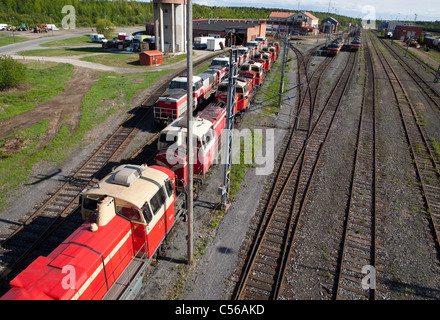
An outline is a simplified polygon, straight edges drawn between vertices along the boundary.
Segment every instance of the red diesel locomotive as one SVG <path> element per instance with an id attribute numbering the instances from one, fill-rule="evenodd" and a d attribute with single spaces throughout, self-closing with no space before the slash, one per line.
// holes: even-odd
<path id="1" fill-rule="evenodd" d="M 182 210 L 176 206 L 175 175 L 171 170 L 160 166 L 121 165 L 115 169 L 94 187 L 84 191 L 81 197 L 81 212 L 85 222 L 47 257 L 40 256 L 10 282 L 11 289 L 0 299 L 7 300 L 25 299 L 40 300 L 71 300 L 84 299 L 88 300 L 103 299 L 112 290 L 118 290 L 118 284 L 122 274 L 136 258 L 149 259 L 156 251 L 173 226 L 177 217 L 182 214 Z"/>
<path id="2" fill-rule="evenodd" d="M 211 103 L 193 119 L 194 122 L 193 133 L 196 140 L 195 144 L 194 161 L 194 174 L 203 176 L 207 172 L 222 146 L 221 134 L 226 125 L 226 108 L 219 104 Z M 156 163 L 171 170 L 175 173 L 179 186 L 186 186 L 187 182 L 187 166 L 188 164 L 186 151 L 187 131 L 187 117 L 181 117 L 166 127 L 160 134 L 158 144 L 158 152 L 156 156 Z"/>

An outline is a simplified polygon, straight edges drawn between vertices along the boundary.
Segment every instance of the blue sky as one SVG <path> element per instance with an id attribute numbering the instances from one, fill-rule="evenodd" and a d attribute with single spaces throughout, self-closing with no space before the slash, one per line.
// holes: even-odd
<path id="1" fill-rule="evenodd" d="M 418 21 L 427 20 L 440 20 L 440 1 L 436 0 L 370 0 L 360 1 L 338 0 L 295 0 L 291 1 L 281 0 L 252 0 L 248 1 L 232 0 L 193 0 L 193 3 L 211 6 L 226 6 L 230 7 L 235 6 L 265 7 L 289 9 L 295 11 L 299 9 L 304 10 L 327 12 L 330 4 L 330 12 L 358 18 L 362 18 L 368 15 L 375 14 L 377 19 L 396 20 L 410 20 L 414 21 L 416 13 Z"/>

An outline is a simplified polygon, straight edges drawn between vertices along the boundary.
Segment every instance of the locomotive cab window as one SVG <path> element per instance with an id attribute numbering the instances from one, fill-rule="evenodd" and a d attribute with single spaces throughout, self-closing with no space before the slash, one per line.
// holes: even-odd
<path id="1" fill-rule="evenodd" d="M 124 206 L 117 205 L 116 208 L 118 215 L 119 215 L 125 218 L 130 221 L 141 221 L 141 217 L 140 212 L 137 208 Z"/>
<path id="2" fill-rule="evenodd" d="M 156 194 L 152 197 L 150 201 L 151 209 L 152 210 L 154 215 L 156 215 L 160 209 L 164 204 L 166 199 L 165 193 L 163 189 L 163 187 L 161 187 Z"/>
<path id="3" fill-rule="evenodd" d="M 196 82 L 195 83 L 193 87 L 194 92 L 195 91 L 199 90 L 202 86 L 203 85 L 201 80 L 199 80 Z"/>
<path id="4" fill-rule="evenodd" d="M 144 216 L 146 223 L 150 223 L 153 217 L 151 210 L 147 201 L 142 208 L 142 212 Z"/>
<path id="5" fill-rule="evenodd" d="M 92 210 L 92 211 L 97 209 L 97 204 L 98 200 L 96 199 L 92 199 L 85 197 L 83 201 L 83 208 L 88 210 Z"/>
<path id="6" fill-rule="evenodd" d="M 165 182 L 165 186 L 167 193 L 168 197 L 171 197 L 173 193 L 174 189 L 174 187 L 170 179 L 168 178 Z"/>

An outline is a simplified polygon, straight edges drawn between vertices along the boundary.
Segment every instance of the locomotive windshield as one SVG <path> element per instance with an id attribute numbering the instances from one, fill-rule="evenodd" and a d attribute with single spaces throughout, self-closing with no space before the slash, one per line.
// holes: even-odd
<path id="1" fill-rule="evenodd" d="M 211 66 L 218 66 L 227 67 L 229 66 L 229 62 L 227 61 L 222 60 L 218 60 L 214 59 L 213 61 L 212 59 Z"/>
<path id="2" fill-rule="evenodd" d="M 217 91 L 222 92 L 227 92 L 228 88 L 227 84 L 220 84 L 218 87 Z"/>
<path id="3" fill-rule="evenodd" d="M 178 141 L 178 136 L 171 132 L 165 133 L 167 132 L 165 132 L 161 134 L 159 138 L 159 148 L 161 149 L 165 149 L 172 145 Z"/>
<path id="4" fill-rule="evenodd" d="M 185 81 L 171 81 L 169 87 L 171 89 L 182 89 L 187 90 L 187 82 Z M 202 86 L 201 81 L 197 81 L 197 82 L 193 84 L 193 91 L 197 91 Z"/>
<path id="5" fill-rule="evenodd" d="M 97 201 L 98 200 L 94 199 L 85 198 L 83 201 L 83 208 L 89 210 L 96 210 L 97 206 Z"/>
<path id="6" fill-rule="evenodd" d="M 97 209 L 97 206 L 98 202 L 102 200 L 105 196 L 98 197 L 94 198 L 92 198 L 85 196 L 87 197 L 80 197 L 83 199 L 79 201 L 82 202 L 82 206 L 82 207 L 87 210 L 93 211 Z"/>

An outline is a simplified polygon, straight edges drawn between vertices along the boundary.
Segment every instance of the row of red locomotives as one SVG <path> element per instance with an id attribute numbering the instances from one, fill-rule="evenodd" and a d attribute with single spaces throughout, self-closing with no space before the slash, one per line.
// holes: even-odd
<path id="1" fill-rule="evenodd" d="M 154 108 L 154 116 L 157 121 L 163 123 L 169 123 L 185 114 L 187 110 L 187 76 L 183 75 L 175 78 L 171 81 L 167 90 L 159 99 L 157 104 Z M 217 57 L 212 60 L 209 68 L 197 75 L 193 76 L 193 109 L 195 109 L 201 104 L 207 101 L 216 91 L 218 86 L 227 78 L 229 70 L 229 58 L 225 57 Z M 257 47 L 252 46 L 233 49 L 238 51 L 238 63 L 239 67 L 251 61 L 261 63 L 264 72 L 269 71 L 273 62 L 276 58 L 279 50 L 279 46 L 262 46 L 260 42 L 252 41 L 257 43 Z"/>
<path id="2" fill-rule="evenodd" d="M 11 289 L 0 299 L 9 300 L 17 299 L 38 300 L 64 300 L 81 299 L 90 300 L 111 298 L 118 295 L 119 283 L 130 263 L 140 258 L 149 260 L 164 240 L 179 216 L 183 214 L 180 203 L 175 198 L 183 196 L 177 192 L 176 183 L 186 184 L 186 151 L 174 163 L 169 157 L 178 157 L 167 140 L 176 141 L 176 150 L 180 149 L 186 138 L 186 117 L 175 121 L 161 132 L 156 159 L 157 165 L 152 166 L 124 165 L 118 167 L 95 186 L 82 194 L 80 202 L 84 223 L 47 257 L 39 257 L 10 282 Z M 194 123 L 196 143 L 196 162 L 194 166 L 195 174 L 205 174 L 217 155 L 217 149 L 222 147 L 221 135 L 226 123 L 226 110 L 213 102 L 196 116 Z"/>
<path id="3" fill-rule="evenodd" d="M 82 192 L 80 202 L 83 224 L 50 254 L 46 257 L 40 256 L 10 282 L 11 289 L 0 299 L 6 300 L 15 299 L 49 300 L 80 299 L 90 300 L 97 299 L 112 299 L 120 297 L 133 282 L 136 271 L 150 259 L 162 244 L 180 216 L 186 214 L 182 202 L 183 193 L 178 192 L 178 185 L 186 185 L 186 154 L 179 152 L 186 142 L 186 118 L 179 117 L 162 131 L 160 135 L 156 160 L 157 165 L 152 166 L 128 164 L 119 166 L 93 187 Z M 226 114 L 223 91 L 217 89 L 224 83 L 222 74 L 225 68 L 213 68 L 214 72 L 208 73 L 219 83 L 215 89 L 217 102 L 211 103 L 194 118 L 196 144 L 194 174 L 205 175 L 212 164 L 223 144 L 222 133 L 226 123 Z M 236 104 L 235 113 L 239 113 L 247 109 L 250 92 L 253 86 L 260 85 L 264 74 L 264 69 L 261 63 L 250 60 L 246 57 L 243 61 L 242 66 L 248 63 L 247 69 L 240 70 L 240 76 L 236 85 Z M 205 92 L 198 91 L 194 97 L 197 101 L 202 101 Z M 186 79 L 174 79 L 173 86 L 186 84 Z M 209 88 L 202 84 L 203 90 L 213 91 L 215 85 Z M 131 269 L 131 277 L 124 273 Z M 122 280 L 130 277 L 128 283 Z"/>

